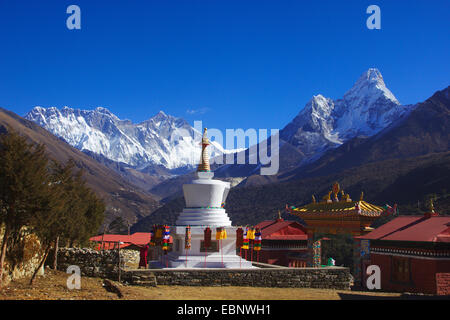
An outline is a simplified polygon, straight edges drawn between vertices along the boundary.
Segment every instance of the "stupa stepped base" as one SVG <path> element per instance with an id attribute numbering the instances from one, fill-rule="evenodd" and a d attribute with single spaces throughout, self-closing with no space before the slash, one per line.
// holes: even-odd
<path id="1" fill-rule="evenodd" d="M 211 226 L 209 227 L 218 226 L 222 226 L 227 227 L 231 226 L 231 221 L 228 216 L 224 208 L 185 208 L 179 216 L 176 222 L 176 226 L 188 226 L 186 225 L 195 226 Z"/>
<path id="2" fill-rule="evenodd" d="M 160 261 L 156 262 L 157 263 L 153 262 L 152 267 L 167 268 L 185 269 L 189 269 L 196 268 L 196 269 L 203 268 L 237 269 L 241 268 L 243 269 L 254 268 L 251 262 L 246 260 L 242 258 L 237 255 L 224 255 L 223 257 L 219 254 L 214 254 L 205 256 L 178 256 L 173 254 L 169 254 L 165 256 L 163 255 Z"/>
<path id="3" fill-rule="evenodd" d="M 224 268 L 228 269 L 233 268 L 254 268 L 251 262 L 244 259 L 236 254 L 236 227 L 227 226 L 225 229 L 227 233 L 227 239 L 215 240 L 216 231 L 214 226 L 210 225 L 212 233 L 211 242 L 211 247 L 205 251 L 203 247 L 204 233 L 205 226 L 191 226 L 191 248 L 188 250 L 185 249 L 185 226 L 175 226 L 171 228 L 171 234 L 173 238 L 173 250 L 166 255 L 161 255 L 158 264 L 152 263 L 152 267 L 167 268 Z"/>

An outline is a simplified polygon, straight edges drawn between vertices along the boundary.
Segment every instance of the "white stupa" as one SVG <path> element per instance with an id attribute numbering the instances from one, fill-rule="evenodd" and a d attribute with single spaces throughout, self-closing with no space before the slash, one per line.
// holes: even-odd
<path id="1" fill-rule="evenodd" d="M 201 160 L 196 173 L 197 178 L 190 183 L 182 185 L 186 206 L 180 214 L 176 222 L 176 226 L 171 226 L 171 234 L 173 238 L 173 245 L 172 250 L 167 256 L 168 261 L 166 265 L 170 268 L 252 268 L 252 263 L 236 255 L 236 227 L 232 227 L 232 223 L 223 207 L 230 188 L 230 183 L 213 179 L 214 173 L 210 171 L 209 158 L 207 148 L 210 143 L 207 137 L 207 130 L 205 127 L 201 144 L 202 148 Z M 211 228 L 211 247 L 205 249 L 203 245 L 205 227 Z M 185 249 L 185 235 L 187 226 L 191 227 L 191 246 L 189 250 Z M 226 230 L 227 238 L 222 240 L 216 240 L 216 227 L 222 227 Z"/>

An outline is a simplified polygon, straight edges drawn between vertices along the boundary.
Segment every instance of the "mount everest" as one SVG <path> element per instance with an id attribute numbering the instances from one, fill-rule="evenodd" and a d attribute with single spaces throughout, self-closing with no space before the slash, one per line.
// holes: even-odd
<path id="1" fill-rule="evenodd" d="M 194 169 L 199 160 L 200 148 L 199 144 L 201 134 L 184 120 L 168 115 L 161 111 L 148 120 L 135 124 L 128 120 L 122 120 L 105 108 L 100 107 L 93 110 L 81 110 L 64 107 L 60 110 L 54 107 L 46 108 L 36 106 L 24 118 L 35 122 L 55 135 L 63 139 L 75 148 L 97 154 L 115 162 L 122 163 L 141 171 L 153 166 L 163 167 L 176 173 L 182 173 Z M 334 100 L 320 94 L 313 96 L 295 118 L 280 131 L 281 144 L 280 155 L 280 163 L 286 156 L 282 151 L 289 149 L 289 156 L 294 155 L 294 159 L 285 160 L 299 164 L 316 159 L 326 151 L 339 146 L 356 136 L 372 136 L 401 119 L 411 111 L 412 106 L 402 106 L 387 87 L 381 74 L 377 69 L 371 68 L 362 74 L 350 90 L 345 93 L 341 99 Z M 225 150 L 215 142 L 210 150 L 212 156 L 235 151 Z M 223 176 L 234 176 L 223 171 L 232 171 L 236 165 L 225 165 L 217 172 Z M 248 174 L 240 172 L 240 176 L 252 175 L 253 169 L 250 165 Z M 294 154 L 292 148 L 300 151 Z M 286 142 L 290 147 L 286 148 Z"/>
<path id="2" fill-rule="evenodd" d="M 122 120 L 105 108 L 99 107 L 93 110 L 81 110 L 64 107 L 60 110 L 54 107 L 46 108 L 36 106 L 24 117 L 38 124 L 79 150 L 91 152 L 102 156 L 110 160 L 128 165 L 139 170 L 144 170 L 149 166 L 161 166 L 170 170 L 182 168 L 193 169 L 200 159 L 200 149 L 201 133 L 189 125 L 185 120 L 168 115 L 161 111 L 149 119 L 135 125 L 130 120 Z M 212 142 L 212 154 L 221 154 L 234 151 L 224 150 L 219 144 Z"/>

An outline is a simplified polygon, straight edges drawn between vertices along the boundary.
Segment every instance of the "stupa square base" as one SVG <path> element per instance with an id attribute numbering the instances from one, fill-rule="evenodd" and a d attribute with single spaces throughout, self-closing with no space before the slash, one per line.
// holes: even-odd
<path id="1" fill-rule="evenodd" d="M 206 250 L 203 246 L 205 226 L 191 226 L 191 247 L 189 250 L 185 249 L 185 234 L 186 226 L 174 226 L 171 233 L 173 240 L 173 244 L 172 251 L 167 254 L 160 257 L 161 266 L 171 268 L 245 268 L 254 268 L 251 262 L 242 258 L 236 254 L 236 227 L 225 227 L 227 235 L 227 239 L 215 240 L 215 227 L 210 227 L 212 232 L 211 247 Z"/>

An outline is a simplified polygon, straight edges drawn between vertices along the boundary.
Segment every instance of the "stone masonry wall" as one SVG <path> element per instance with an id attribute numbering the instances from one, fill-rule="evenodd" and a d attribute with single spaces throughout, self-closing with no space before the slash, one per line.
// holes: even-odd
<path id="1" fill-rule="evenodd" d="M 77 265 L 80 269 L 82 276 L 100 277 L 105 278 L 112 277 L 116 277 L 118 270 L 118 252 L 115 250 L 106 250 L 102 251 L 86 248 L 60 248 L 58 251 L 58 269 L 65 272 L 70 265 Z M 128 263 L 133 263 L 139 259 L 139 252 L 132 250 L 124 250 L 126 249 L 120 251 L 121 259 L 121 266 L 122 270 Z"/>
<path id="2" fill-rule="evenodd" d="M 40 242 L 36 235 L 26 232 L 26 228 L 23 228 L 21 235 L 22 235 L 18 244 L 16 244 L 15 250 L 17 260 L 21 261 L 15 264 L 13 258 L 9 256 L 15 253 L 7 252 L 5 259 L 3 278 L 4 284 L 7 284 L 11 281 L 32 276 L 39 264 L 43 256 L 43 254 Z M 4 227 L 0 226 L 0 244 L 2 240 L 4 232 Z M 44 270 L 42 267 L 37 275 L 44 275 Z"/>
<path id="3" fill-rule="evenodd" d="M 121 281 L 133 285 L 149 286 L 164 285 L 203 286 L 241 286 L 264 287 L 295 287 L 349 290 L 351 278 L 348 268 L 339 267 L 317 268 L 292 268 L 267 266 L 263 268 L 244 269 L 146 269 L 132 270 L 125 268 L 126 263 L 138 261 L 140 252 L 129 250 L 121 250 Z M 118 254 L 116 250 L 97 251 L 92 249 L 70 248 L 60 248 L 58 255 L 58 269 L 64 271 L 71 265 L 76 265 L 80 267 L 82 276 L 109 278 L 116 280 L 118 271 Z"/>
<path id="4" fill-rule="evenodd" d="M 206 269 L 201 270 L 191 269 L 187 270 L 165 269 L 133 270 L 125 271 L 122 275 L 122 279 L 132 285 L 152 286 L 159 285 L 205 286 L 241 286 L 264 287 L 292 287 L 349 290 L 351 277 L 348 268 L 338 267 L 330 267 L 328 268 L 280 268 L 248 269 Z"/>

